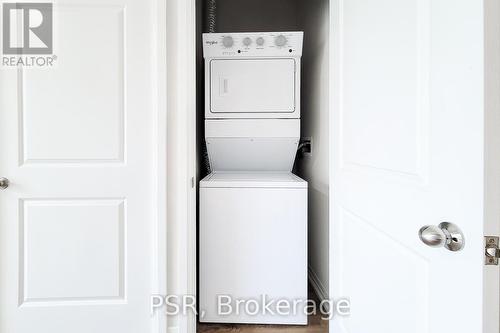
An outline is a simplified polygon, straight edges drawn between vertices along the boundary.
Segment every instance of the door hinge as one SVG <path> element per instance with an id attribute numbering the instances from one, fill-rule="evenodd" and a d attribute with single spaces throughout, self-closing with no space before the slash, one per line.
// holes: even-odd
<path id="1" fill-rule="evenodd" d="M 499 237 L 493 236 L 485 236 L 485 265 L 498 265 L 499 263 L 500 254 L 499 241 Z"/>

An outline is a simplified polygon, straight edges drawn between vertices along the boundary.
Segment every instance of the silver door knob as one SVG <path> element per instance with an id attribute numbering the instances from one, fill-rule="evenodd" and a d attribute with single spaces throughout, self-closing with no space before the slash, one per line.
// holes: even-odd
<path id="1" fill-rule="evenodd" d="M 459 251 L 463 249 L 465 245 L 464 237 L 462 232 L 457 226 L 452 223 L 446 222 L 442 222 L 437 226 L 429 225 L 422 227 L 419 231 L 419 236 L 422 242 L 427 245 L 431 247 L 444 247 L 451 251 Z"/>
<path id="2" fill-rule="evenodd" d="M 9 184 L 10 183 L 8 179 L 3 177 L 0 177 L 0 189 L 3 190 L 7 188 L 8 188 Z"/>

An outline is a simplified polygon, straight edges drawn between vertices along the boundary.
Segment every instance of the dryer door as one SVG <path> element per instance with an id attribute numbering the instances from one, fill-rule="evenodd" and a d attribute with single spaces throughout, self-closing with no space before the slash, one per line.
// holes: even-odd
<path id="1" fill-rule="evenodd" d="M 215 59 L 210 61 L 210 112 L 223 117 L 229 113 L 246 113 L 255 114 L 282 113 L 294 113 L 296 106 L 296 69 L 295 60 L 291 58 L 285 59 Z"/>

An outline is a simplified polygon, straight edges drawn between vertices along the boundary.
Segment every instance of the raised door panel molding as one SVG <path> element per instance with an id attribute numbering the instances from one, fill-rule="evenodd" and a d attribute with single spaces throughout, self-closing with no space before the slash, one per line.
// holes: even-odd
<path id="1" fill-rule="evenodd" d="M 430 25 L 429 0 L 382 0 L 369 5 L 364 0 L 362 5 L 356 1 L 342 1 L 345 12 L 352 16 L 342 28 L 341 35 L 341 61 L 343 70 L 341 76 L 341 129 L 342 166 L 344 170 L 385 173 L 391 176 L 402 177 L 419 182 L 425 182 L 427 178 L 429 126 L 428 122 L 429 106 L 429 85 Z M 362 19 L 371 29 L 358 30 L 348 23 Z M 395 13 L 389 20 L 385 13 L 388 9 Z"/>
<path id="2" fill-rule="evenodd" d="M 126 100 L 125 95 L 126 69 L 125 30 L 126 10 L 122 5 L 59 5 L 54 8 L 55 29 L 54 42 L 54 52 L 57 58 L 54 69 L 24 69 L 19 76 L 18 89 L 19 93 L 18 104 L 20 128 L 20 164 L 53 164 L 124 163 L 126 152 Z"/>
<path id="3" fill-rule="evenodd" d="M 126 258 L 125 254 L 126 230 L 125 214 L 126 204 L 124 199 L 20 199 L 20 241 L 20 257 L 22 263 L 20 267 L 20 305 L 89 301 L 98 303 L 125 301 L 125 273 Z"/>

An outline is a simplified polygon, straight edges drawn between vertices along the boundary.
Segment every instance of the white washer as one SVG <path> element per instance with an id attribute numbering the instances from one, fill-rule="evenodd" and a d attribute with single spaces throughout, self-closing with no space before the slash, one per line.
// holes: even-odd
<path id="1" fill-rule="evenodd" d="M 307 324 L 307 317 L 304 313 L 304 302 L 307 298 L 307 207 L 307 182 L 289 172 L 277 173 L 268 173 L 214 172 L 200 182 L 200 246 L 199 250 L 200 268 L 200 289 L 199 300 L 200 310 L 206 314 L 200 317 L 201 322 L 281 324 Z M 235 311 L 237 300 L 257 300 L 261 308 L 263 295 L 274 302 L 271 308 L 276 314 L 260 312 L 255 315 L 244 312 L 244 306 L 240 306 L 239 314 L 234 311 L 228 315 L 218 314 L 217 300 L 220 295 L 227 295 L 231 297 L 231 305 Z M 276 302 L 281 299 L 291 303 L 295 300 L 301 301 L 296 311 L 285 315 L 280 315 L 276 313 Z M 223 298 L 223 304 L 229 298 Z"/>

